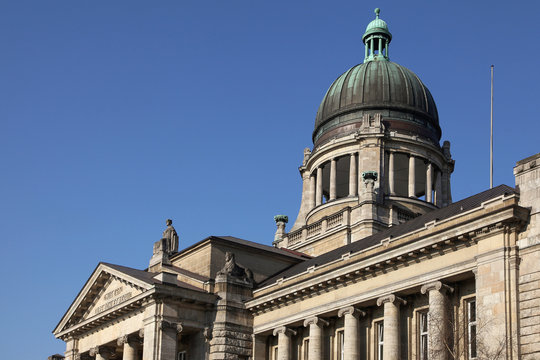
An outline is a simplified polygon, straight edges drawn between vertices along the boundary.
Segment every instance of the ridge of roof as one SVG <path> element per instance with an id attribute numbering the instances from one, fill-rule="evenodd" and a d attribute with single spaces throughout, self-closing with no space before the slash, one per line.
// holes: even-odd
<path id="1" fill-rule="evenodd" d="M 389 237 L 397 237 L 421 228 L 427 223 L 436 220 L 441 220 L 449 218 L 462 212 L 468 211 L 478 207 L 484 202 L 502 195 L 511 194 L 517 194 L 516 189 L 506 185 L 500 185 L 494 188 L 489 189 L 451 204 L 449 206 L 434 210 L 399 225 L 394 226 L 359 240 L 335 249 L 323 254 L 292 266 L 279 273 L 272 276 L 258 284 L 259 288 L 273 283 L 278 279 L 283 278 L 287 278 L 305 271 L 312 266 L 320 266 L 341 258 L 342 255 L 347 252 L 355 253 L 380 243 L 380 241 Z"/>

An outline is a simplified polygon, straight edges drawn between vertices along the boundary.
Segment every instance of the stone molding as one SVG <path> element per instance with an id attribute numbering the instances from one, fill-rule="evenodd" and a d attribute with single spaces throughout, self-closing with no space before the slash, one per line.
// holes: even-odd
<path id="1" fill-rule="evenodd" d="M 273 332 L 273 336 L 277 336 L 279 334 L 283 334 L 287 336 L 293 336 L 297 334 L 297 332 L 291 329 L 284 326 L 283 326 L 276 328 Z"/>
<path id="2" fill-rule="evenodd" d="M 421 293 L 424 294 L 428 293 L 430 291 L 434 290 L 439 291 L 442 293 L 453 293 L 454 289 L 451 287 L 445 284 L 440 281 L 436 281 L 425 284 L 421 288 Z"/>
<path id="3" fill-rule="evenodd" d="M 338 317 L 342 317 L 345 315 L 352 315 L 356 317 L 362 317 L 366 315 L 366 312 L 352 306 L 347 306 L 349 307 L 341 308 L 338 312 Z"/>
<path id="4" fill-rule="evenodd" d="M 321 327 L 330 325 L 329 324 L 329 322 L 319 317 L 315 316 L 313 317 L 307 318 L 304 322 L 304 327 L 307 327 L 313 324 L 320 326 Z"/>
<path id="5" fill-rule="evenodd" d="M 406 305 L 407 301 L 393 294 L 389 294 L 378 298 L 377 301 L 377 306 L 381 306 L 383 304 L 388 303 L 392 303 L 396 302 L 398 306 L 401 305 Z"/>

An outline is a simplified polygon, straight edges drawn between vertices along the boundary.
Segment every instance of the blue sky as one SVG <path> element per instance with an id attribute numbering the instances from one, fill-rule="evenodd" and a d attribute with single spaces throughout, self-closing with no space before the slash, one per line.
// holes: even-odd
<path id="1" fill-rule="evenodd" d="M 0 332 L 4 358 L 39 359 L 64 350 L 64 345 L 50 333 L 100 260 L 145 269 L 151 256 L 153 242 L 159 239 L 167 218 L 173 218 L 183 248 L 210 235 L 232 235 L 267 244 L 274 238 L 274 214 L 287 214 L 294 221 L 300 204 L 301 180 L 298 171 L 304 148 L 310 145 L 316 109 L 330 83 L 342 73 L 363 60 L 361 37 L 377 6 L 393 34 L 389 57 L 415 72 L 430 89 L 438 106 L 443 138 L 451 141 L 456 165 L 452 180 L 454 201 L 489 188 L 489 65 L 495 64 L 495 184 L 514 185 L 512 169 L 516 161 L 539 152 L 538 137 L 539 32 L 537 17 L 540 7 L 536 1 L 402 1 L 112 1 L 19 1 L 0 1 L 0 167 L 0 233 L 4 258 L 0 265 L 4 290 L 0 300 L 3 323 Z"/>

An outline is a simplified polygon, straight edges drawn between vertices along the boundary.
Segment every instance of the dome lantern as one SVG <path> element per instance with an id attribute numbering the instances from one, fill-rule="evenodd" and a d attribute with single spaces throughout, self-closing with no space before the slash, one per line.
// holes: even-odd
<path id="1" fill-rule="evenodd" d="M 388 29 L 388 26 L 385 21 L 379 18 L 380 8 L 375 9 L 376 18 L 369 23 L 363 36 L 362 40 L 365 45 L 365 62 L 373 60 L 389 60 L 388 52 L 389 44 L 391 42 L 392 36 Z"/>

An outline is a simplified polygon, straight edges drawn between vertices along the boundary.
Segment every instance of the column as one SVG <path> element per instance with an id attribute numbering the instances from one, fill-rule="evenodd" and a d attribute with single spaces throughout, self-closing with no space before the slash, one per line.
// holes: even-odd
<path id="1" fill-rule="evenodd" d="M 371 53 L 370 53 L 372 57 L 374 54 L 374 38 L 373 36 L 370 40 L 370 47 Z"/>
<path id="2" fill-rule="evenodd" d="M 411 197 L 415 197 L 416 195 L 415 182 L 416 182 L 415 175 L 415 157 L 411 155 L 409 157 L 409 163 L 408 184 L 408 196 Z"/>
<path id="3" fill-rule="evenodd" d="M 330 172 L 330 193 L 329 200 L 331 201 L 336 199 L 336 180 L 337 182 L 336 175 L 337 170 L 336 167 L 336 160 L 334 157 L 331 161 Z"/>
<path id="4" fill-rule="evenodd" d="M 322 204 L 322 198 L 323 194 L 322 187 L 322 167 L 318 167 L 317 169 L 316 178 L 316 206 L 318 206 Z"/>
<path id="5" fill-rule="evenodd" d="M 377 299 L 377 305 L 380 306 L 384 304 L 384 320 L 383 327 L 384 335 L 383 356 L 384 360 L 396 360 L 400 359 L 399 323 L 399 306 L 407 302 L 392 294 L 390 295 L 384 296 Z"/>
<path id="6" fill-rule="evenodd" d="M 389 165 L 388 178 L 389 192 L 390 196 L 395 194 L 395 190 L 394 171 L 394 153 L 390 151 L 389 156 Z"/>
<path id="7" fill-rule="evenodd" d="M 308 203 L 308 212 L 312 210 L 315 206 L 316 202 L 316 178 L 314 174 L 311 174 L 309 180 L 309 187 L 310 189 Z"/>
<path id="8" fill-rule="evenodd" d="M 309 360 L 323 360 L 323 347 L 322 349 L 323 341 L 323 326 L 327 326 L 328 322 L 320 318 L 316 317 L 312 317 L 304 320 L 304 327 L 309 327 L 309 343 L 308 356 Z"/>
<path id="9" fill-rule="evenodd" d="M 123 351 L 122 360 L 137 360 L 137 351 L 136 346 L 135 339 L 134 339 L 127 335 L 126 335 L 117 339 L 117 345 L 119 346 L 123 346 Z"/>
<path id="10" fill-rule="evenodd" d="M 95 360 L 109 360 L 115 352 L 114 353 L 114 349 L 111 348 L 106 346 L 98 346 L 93 348 L 89 350 L 90 356 L 95 356 Z"/>
<path id="11" fill-rule="evenodd" d="M 382 55 L 383 54 L 382 45 L 382 38 L 379 38 L 379 43 L 378 47 L 379 55 Z"/>
<path id="12" fill-rule="evenodd" d="M 433 202 L 432 195 L 432 188 L 433 190 L 432 181 L 432 175 L 433 167 L 431 162 L 428 162 L 427 166 L 426 175 L 426 182 L 425 197 L 425 201 L 431 203 Z"/>
<path id="13" fill-rule="evenodd" d="M 273 331 L 273 335 L 278 337 L 278 360 L 287 360 L 291 359 L 291 341 L 290 337 L 293 335 L 297 335 L 295 331 L 285 327 L 286 326 L 284 326 L 277 328 Z"/>
<path id="14" fill-rule="evenodd" d="M 435 205 L 438 207 L 442 207 L 442 189 L 441 176 L 441 172 L 437 170 L 436 169 L 435 176 Z"/>
<path id="15" fill-rule="evenodd" d="M 344 360 L 357 360 L 359 357 L 359 317 L 365 315 L 364 312 L 351 306 L 343 308 L 338 311 L 338 317 L 344 317 Z"/>
<path id="16" fill-rule="evenodd" d="M 148 360 L 160 360 L 175 359 L 177 351 L 177 345 L 178 333 L 182 331 L 182 324 L 162 320 L 160 321 L 153 321 L 145 324 L 144 330 L 143 359 Z"/>
<path id="17" fill-rule="evenodd" d="M 439 360 L 449 360 L 449 354 L 447 350 L 447 345 L 450 346 L 449 340 L 449 329 L 453 329 L 453 324 L 450 323 L 448 313 L 449 311 L 447 301 L 447 292 L 453 292 L 453 289 L 439 281 L 435 281 L 424 285 L 421 289 L 422 294 L 428 293 L 429 299 L 428 326 L 428 352 L 430 355 L 430 359 Z"/>
<path id="18" fill-rule="evenodd" d="M 349 180 L 349 196 L 356 196 L 357 194 L 358 181 L 357 176 L 358 176 L 356 155 L 357 154 L 353 153 L 350 155 L 350 159 Z"/>

